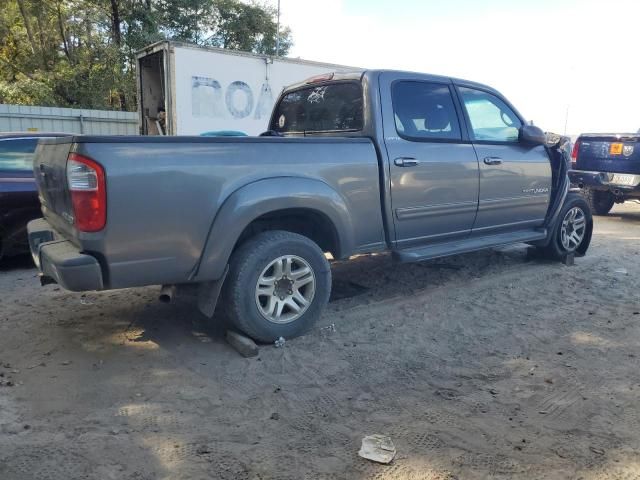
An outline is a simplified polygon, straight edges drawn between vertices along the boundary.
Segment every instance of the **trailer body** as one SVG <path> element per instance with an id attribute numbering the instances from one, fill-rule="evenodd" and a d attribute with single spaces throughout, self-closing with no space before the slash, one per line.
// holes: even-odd
<path id="1" fill-rule="evenodd" d="M 199 135 L 209 132 L 240 132 L 250 135 L 257 135 L 266 130 L 274 103 L 284 87 L 312 76 L 330 72 L 354 71 L 352 67 L 295 59 L 268 56 L 217 48 L 197 46 L 179 42 L 163 41 L 150 45 L 137 54 L 137 68 L 138 110 L 140 133 L 144 135 Z"/>

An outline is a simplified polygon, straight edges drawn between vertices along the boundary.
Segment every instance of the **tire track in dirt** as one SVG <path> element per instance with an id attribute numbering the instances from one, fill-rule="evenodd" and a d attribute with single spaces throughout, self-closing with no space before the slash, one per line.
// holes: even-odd
<path id="1" fill-rule="evenodd" d="M 29 432 L 0 433 L 0 479 L 30 480 L 35 478 L 157 480 L 214 478 L 231 479 L 361 479 L 548 478 L 621 479 L 640 478 L 640 425 L 637 345 L 640 332 L 637 297 L 640 275 L 638 243 L 595 234 L 593 251 L 571 268 L 555 263 L 527 259 L 525 247 L 513 247 L 416 265 L 393 265 L 385 255 L 333 265 L 336 279 L 367 288 L 330 304 L 317 329 L 280 347 L 262 346 L 258 359 L 242 359 L 226 346 L 216 328 L 207 328 L 191 307 L 155 305 L 156 289 L 75 295 L 33 285 L 32 271 L 0 272 L 0 289 L 8 295 L 0 299 L 0 353 L 20 370 L 25 384 L 1 391 L 13 406 L 0 414 L 5 424 L 30 423 Z M 399 452 L 391 466 L 378 465 L 357 456 L 362 436 L 374 433 L 390 434 Z M 626 236 L 640 236 L 640 219 L 620 223 L 615 215 L 598 221 Z M 623 277 L 613 271 L 621 265 L 629 271 Z M 27 368 L 44 358 L 47 367 Z M 47 459 L 31 455 L 42 450 Z"/>

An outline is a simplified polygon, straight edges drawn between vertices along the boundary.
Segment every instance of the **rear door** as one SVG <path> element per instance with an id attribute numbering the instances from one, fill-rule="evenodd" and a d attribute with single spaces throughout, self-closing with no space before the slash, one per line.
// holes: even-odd
<path id="1" fill-rule="evenodd" d="M 494 93 L 480 89 L 460 86 L 458 91 L 464 108 L 470 135 L 479 160 L 480 182 L 478 213 L 473 228 L 473 235 L 483 235 L 538 227 L 543 224 L 550 199 L 552 178 L 550 160 L 543 145 L 531 146 L 519 142 L 519 130 L 523 122 L 513 109 L 503 100 Z"/>
<path id="2" fill-rule="evenodd" d="M 391 196 L 397 246 L 401 248 L 420 244 L 440 242 L 468 236 L 475 218 L 478 201 L 478 165 L 476 155 L 470 142 L 464 138 L 458 108 L 455 102 L 451 82 L 437 77 L 432 80 L 409 75 L 382 74 L 380 78 L 380 89 L 383 107 L 384 131 L 384 141 L 390 162 Z"/>

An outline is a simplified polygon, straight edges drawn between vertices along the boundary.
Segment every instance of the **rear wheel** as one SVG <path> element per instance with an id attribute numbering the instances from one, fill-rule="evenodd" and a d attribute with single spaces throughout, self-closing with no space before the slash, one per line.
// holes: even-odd
<path id="1" fill-rule="evenodd" d="M 594 215 L 607 215 L 612 208 L 615 202 L 614 196 L 611 192 L 591 189 L 585 187 L 583 190 L 583 194 L 589 205 Z"/>
<path id="2" fill-rule="evenodd" d="M 550 243 L 542 250 L 549 256 L 556 259 L 559 259 L 569 254 L 584 255 L 590 244 L 593 226 L 593 222 L 591 212 L 588 204 L 582 196 L 575 193 L 570 193 L 567 197 L 558 217 L 556 224 L 553 228 L 552 237 Z"/>
<path id="3" fill-rule="evenodd" d="M 290 338 L 302 334 L 316 322 L 328 301 L 331 288 L 331 274 L 329 264 L 319 246 L 306 237 L 286 231 L 270 231 L 258 234 L 238 248 L 231 258 L 229 271 L 223 290 L 223 305 L 227 318 L 235 327 L 258 341 L 271 342 L 281 337 Z"/>

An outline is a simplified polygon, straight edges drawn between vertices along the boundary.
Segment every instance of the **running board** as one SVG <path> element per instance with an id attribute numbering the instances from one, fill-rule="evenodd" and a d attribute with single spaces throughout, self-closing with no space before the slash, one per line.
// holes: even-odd
<path id="1" fill-rule="evenodd" d="M 538 230 L 529 230 L 505 233 L 487 236 L 466 238 L 461 240 L 393 251 L 393 255 L 395 259 L 401 262 L 416 262 L 445 256 L 461 254 L 498 246 L 542 240 L 547 237 L 547 229 L 540 229 Z"/>

